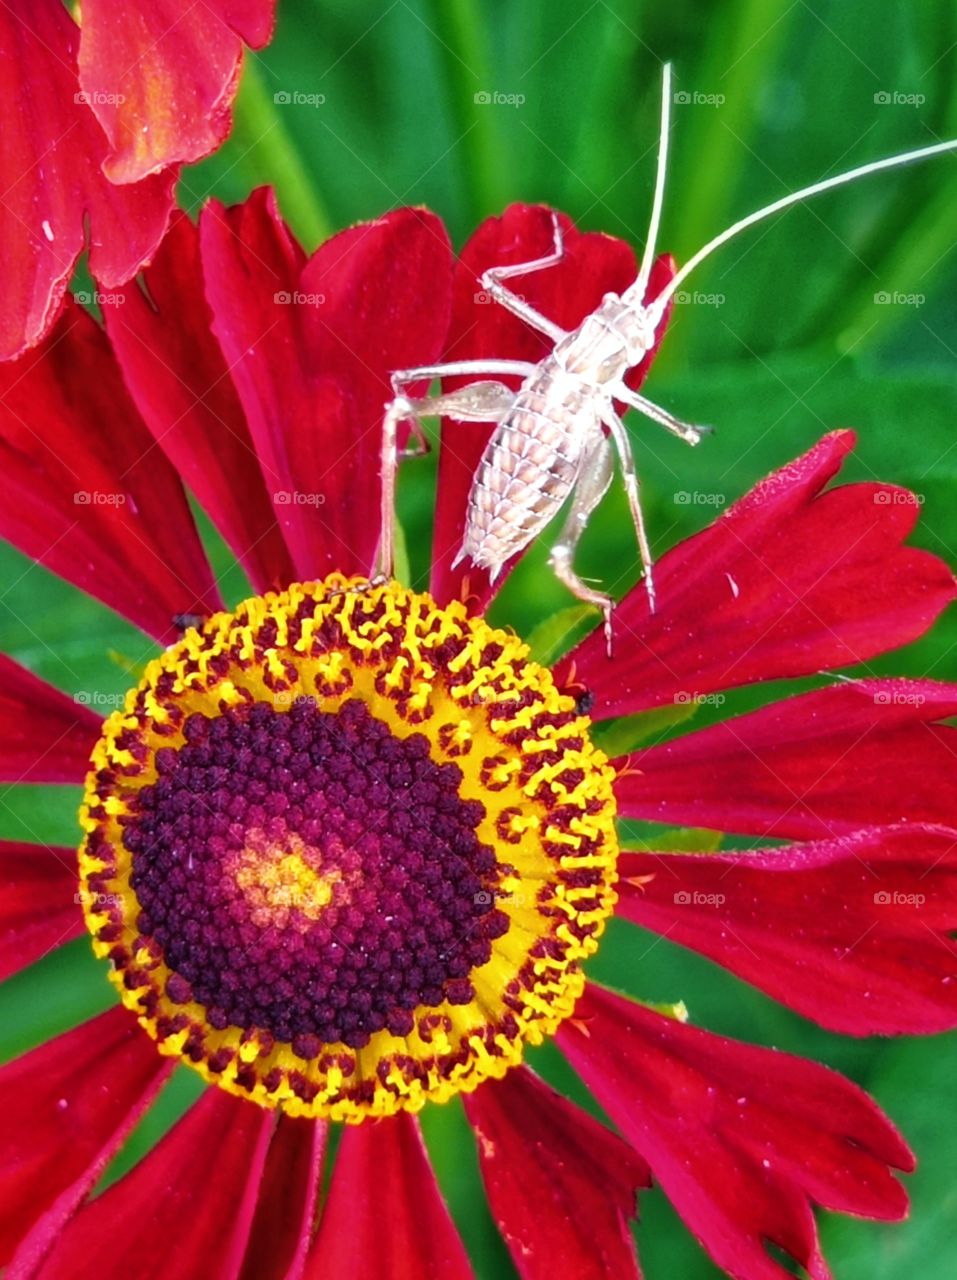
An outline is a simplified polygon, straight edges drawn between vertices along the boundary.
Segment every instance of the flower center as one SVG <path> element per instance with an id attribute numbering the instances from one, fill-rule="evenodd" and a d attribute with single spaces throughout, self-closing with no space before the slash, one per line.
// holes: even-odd
<path id="1" fill-rule="evenodd" d="M 432 761 L 424 734 L 398 738 L 356 698 L 329 713 L 302 697 L 283 713 L 261 702 L 212 717 L 195 714 L 184 723 L 185 746 L 157 751 L 159 779 L 136 793 L 123 833 L 124 846 L 135 856 L 131 883 L 141 910 L 136 927 L 156 941 L 175 976 L 166 985 L 178 1003 L 200 1002 L 214 1028 L 258 1026 L 307 1056 L 323 1042 L 362 1048 L 384 1026 L 397 1037 L 411 1032 L 418 1007 L 468 1003 L 476 995 L 468 974 L 490 959 L 492 941 L 510 927 L 506 915 L 492 905 L 498 867 L 495 853 L 475 835 L 485 809 L 460 797 L 461 769 Z"/>
<path id="2" fill-rule="evenodd" d="M 218 614 L 151 663 L 140 685 L 105 725 L 87 784 L 80 863 L 87 917 L 97 954 L 112 960 L 111 979 L 164 1053 L 180 1055 L 210 1080 L 267 1106 L 354 1121 L 445 1098 L 504 1072 L 568 1016 L 582 988 L 581 960 L 593 951 L 614 900 L 615 843 L 610 769 L 588 740 L 588 722 L 517 639 L 393 584 L 364 590 L 336 577 L 245 602 L 233 615 Z"/>

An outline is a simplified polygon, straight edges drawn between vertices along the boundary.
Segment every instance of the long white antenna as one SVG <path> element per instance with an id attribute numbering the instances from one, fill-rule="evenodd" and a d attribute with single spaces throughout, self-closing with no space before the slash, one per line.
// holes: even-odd
<path id="1" fill-rule="evenodd" d="M 662 212 L 666 180 L 672 92 L 672 65 L 666 62 L 663 67 L 659 143 L 658 147 L 656 179 L 651 215 L 638 277 L 623 295 L 625 299 L 636 298 L 639 302 L 645 295 L 654 259 Z"/>
<path id="2" fill-rule="evenodd" d="M 863 165 L 790 194 L 746 216 L 715 237 L 689 259 L 648 309 L 652 326 L 656 328 L 671 298 L 696 268 L 718 248 L 743 231 L 778 212 L 811 197 L 879 171 L 893 168 L 949 151 L 957 150 L 957 138 L 889 157 Z"/>

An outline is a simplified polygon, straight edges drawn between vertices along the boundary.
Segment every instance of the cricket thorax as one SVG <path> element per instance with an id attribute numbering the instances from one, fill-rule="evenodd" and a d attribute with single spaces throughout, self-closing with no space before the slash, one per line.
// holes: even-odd
<path id="1" fill-rule="evenodd" d="M 592 387 L 609 386 L 621 381 L 628 369 L 640 361 L 653 344 L 654 336 L 648 325 L 643 309 L 630 306 L 616 295 L 608 294 L 595 312 L 587 317 L 578 328 L 555 346 L 554 357 L 565 370 L 580 377 Z"/>

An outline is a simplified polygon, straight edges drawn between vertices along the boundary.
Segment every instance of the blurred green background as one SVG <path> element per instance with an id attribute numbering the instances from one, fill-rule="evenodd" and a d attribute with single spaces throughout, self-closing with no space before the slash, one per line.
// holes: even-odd
<path id="1" fill-rule="evenodd" d="M 654 172 L 660 63 L 676 64 L 673 157 L 661 244 L 682 260 L 733 219 L 793 188 L 882 155 L 957 135 L 957 12 L 950 0 L 876 6 L 866 0 L 630 0 L 399 0 L 389 5 L 340 0 L 281 0 L 276 41 L 246 68 L 233 137 L 220 153 L 183 176 L 181 201 L 192 210 L 210 193 L 234 201 L 265 180 L 276 182 L 283 210 L 310 247 L 329 232 L 402 203 L 425 203 L 444 217 L 458 246 L 486 215 L 515 200 L 552 202 L 586 227 L 643 243 Z M 685 417 L 715 424 L 717 434 L 693 452 L 634 416 L 630 422 L 645 486 L 646 515 L 657 554 L 699 527 L 768 470 L 788 460 L 834 426 L 855 426 L 861 443 L 844 477 L 894 480 L 916 489 L 923 503 L 916 541 L 957 565 L 957 250 L 957 155 L 873 179 L 790 212 L 721 251 L 690 284 L 648 383 L 648 395 Z M 887 1107 L 919 1154 L 911 1221 L 895 1228 L 823 1216 L 822 1233 L 835 1273 L 843 1280 L 957 1276 L 957 1143 L 954 1132 L 957 1035 L 897 1042 L 841 1040 L 774 1006 L 707 962 L 617 923 L 589 972 L 649 1000 L 686 999 L 694 1020 L 715 1030 L 815 1057 L 851 1074 Z M 148 656 L 141 635 L 6 548 L 0 552 L 0 647 L 66 690 L 123 691 L 127 668 Z M 0 988 L 0 1053 L 8 1057 L 111 1003 L 105 976 L 81 940 Z M 481 1278 L 515 1275 L 483 1202 L 473 1148 L 459 1105 L 427 1111 L 424 1128 L 441 1180 Z M 658 1191 L 642 1197 L 641 1257 L 649 1280 L 717 1276 Z M 11 788 L 0 794 L 0 835 L 75 844 L 76 794 L 68 788 Z M 636 558 L 623 499 L 616 488 L 587 532 L 580 565 L 622 594 L 637 576 Z M 512 577 L 495 616 L 524 630 L 570 601 L 543 570 L 543 547 Z M 405 467 L 401 499 L 414 581 L 425 584 L 435 458 Z M 957 612 L 926 638 L 867 670 L 954 678 Z M 149 1145 L 198 1092 L 198 1079 L 182 1070 L 109 1176 Z M 534 1053 L 532 1065 L 592 1107 L 555 1050 Z M 206 530 L 228 599 L 238 599 L 245 587 L 218 540 Z M 723 710 L 734 712 L 787 689 L 736 693 Z M 512 96 L 512 105 L 475 101 L 481 93 Z"/>

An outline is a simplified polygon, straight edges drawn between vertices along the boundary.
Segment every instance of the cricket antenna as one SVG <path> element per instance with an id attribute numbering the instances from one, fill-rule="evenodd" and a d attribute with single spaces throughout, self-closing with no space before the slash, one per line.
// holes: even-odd
<path id="1" fill-rule="evenodd" d="M 786 196 L 742 218 L 710 241 L 687 261 L 649 307 L 649 317 L 653 329 L 657 327 L 671 298 L 696 268 L 721 246 L 742 232 L 778 212 L 809 198 L 877 172 L 898 167 L 957 149 L 957 138 L 902 153 L 863 165 L 809 186 Z"/>
<path id="2" fill-rule="evenodd" d="M 629 287 L 624 296 L 641 301 L 645 295 L 655 255 L 657 239 L 661 220 L 666 180 L 670 126 L 672 67 L 669 62 L 663 65 L 659 137 L 656 179 L 651 215 L 639 272 L 636 281 Z"/>

